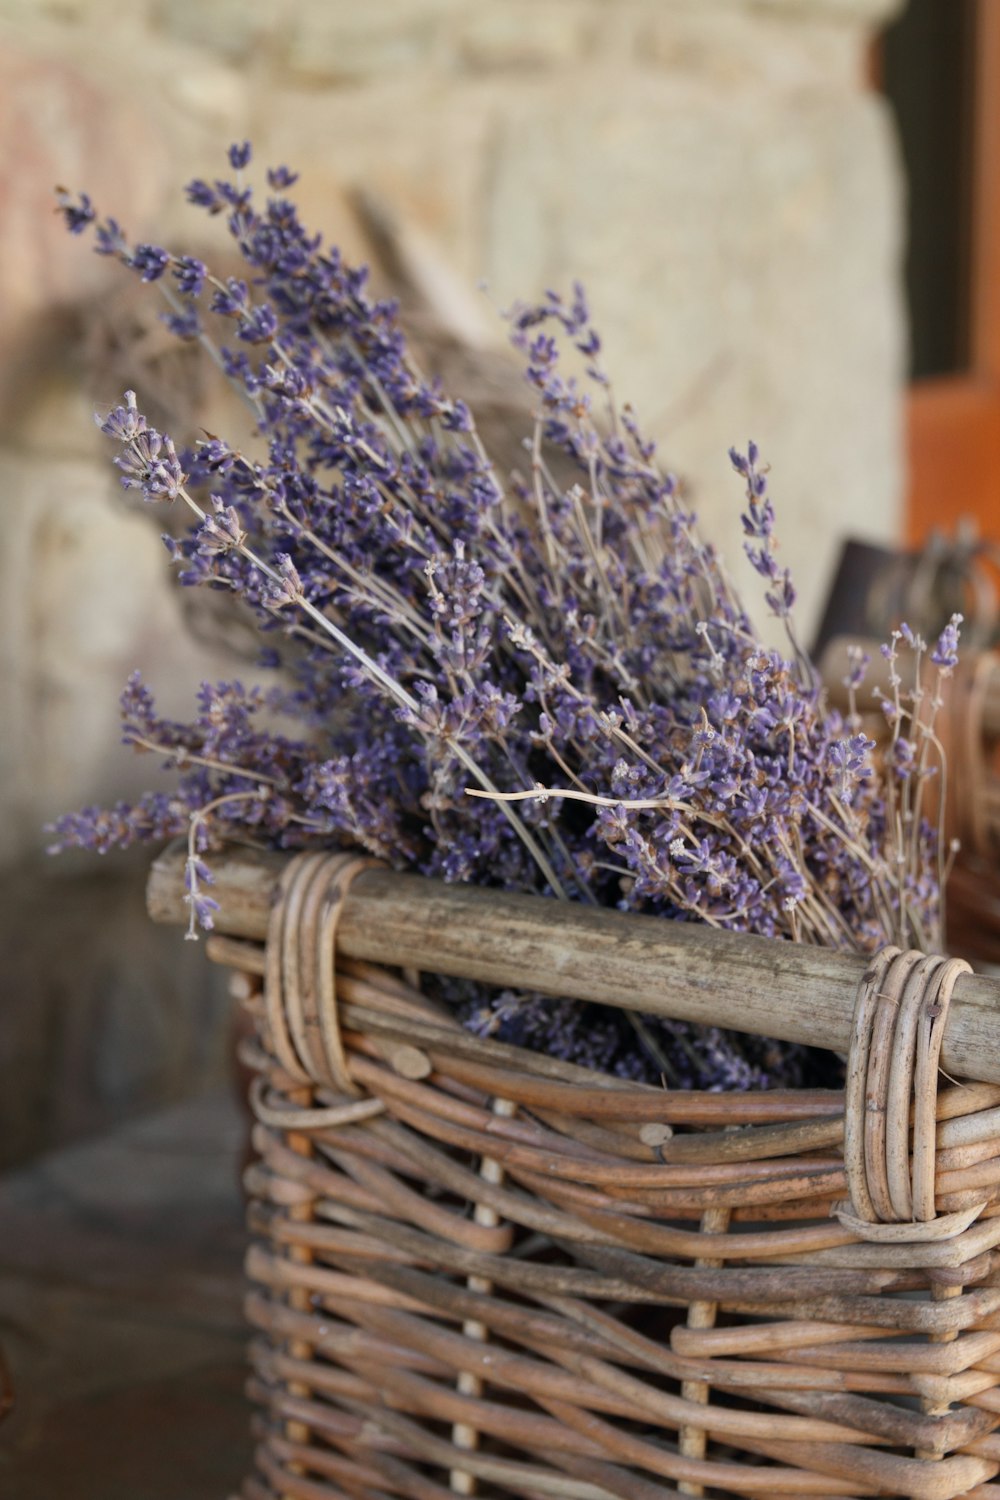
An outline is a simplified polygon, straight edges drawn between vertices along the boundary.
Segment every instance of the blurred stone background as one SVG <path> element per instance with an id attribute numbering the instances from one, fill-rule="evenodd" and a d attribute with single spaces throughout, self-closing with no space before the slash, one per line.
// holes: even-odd
<path id="1" fill-rule="evenodd" d="M 388 218 L 416 286 L 488 364 L 504 337 L 475 288 L 484 279 L 495 305 L 579 278 L 587 284 L 618 394 L 634 402 L 669 465 L 685 477 L 708 531 L 740 570 L 739 491 L 725 461 L 727 446 L 753 435 L 771 461 L 784 555 L 799 583 L 807 638 L 844 533 L 894 538 L 901 501 L 901 404 L 905 339 L 900 276 L 901 175 L 887 109 L 867 83 L 871 36 L 900 6 L 892 0 L 209 0 L 0 0 L 0 944 L 5 982 L 0 1040 L 0 1163 L 10 1163 L 221 1079 L 226 1073 L 227 999 L 196 947 L 146 925 L 141 894 L 146 856 L 45 860 L 43 822 L 60 811 L 129 794 L 148 784 L 151 766 L 117 748 L 116 698 L 130 670 L 140 665 L 169 711 L 183 712 L 199 679 L 233 672 L 232 658 L 173 592 L 153 519 L 122 499 L 90 415 L 132 383 L 183 438 L 222 397 L 176 353 L 124 273 L 67 236 L 51 212 L 53 184 L 82 188 L 135 234 L 211 256 L 211 224 L 183 202 L 182 183 L 222 171 L 227 143 L 251 137 L 258 163 L 294 165 L 307 218 L 358 258 L 375 248 L 359 191 Z"/>

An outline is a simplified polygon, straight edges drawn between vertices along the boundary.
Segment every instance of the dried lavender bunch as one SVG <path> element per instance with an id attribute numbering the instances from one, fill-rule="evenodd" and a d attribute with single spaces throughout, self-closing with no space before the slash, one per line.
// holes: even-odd
<path id="1" fill-rule="evenodd" d="M 955 665 L 957 618 L 934 650 L 932 686 L 922 686 L 923 642 L 898 636 L 913 652 L 915 679 L 908 692 L 894 669 L 892 754 L 878 766 L 858 724 L 829 712 L 792 631 L 793 583 L 776 561 L 773 505 L 756 445 L 729 455 L 745 489 L 744 545 L 789 640 L 789 658 L 763 645 L 721 564 L 628 408 L 617 410 L 582 291 L 511 310 L 512 337 L 538 401 L 522 474 L 497 474 L 468 410 L 415 367 L 389 304 L 369 297 L 364 275 L 305 230 L 284 191 L 296 180 L 283 166 L 267 174 L 271 193 L 261 207 L 244 178 L 250 146 L 231 148 L 232 180 L 191 183 L 188 199 L 225 219 L 249 278 L 217 280 L 199 260 L 128 240 L 114 219 L 99 221 L 87 196 L 60 200 L 70 230 L 95 229 L 96 248 L 167 292 L 169 327 L 217 360 L 253 412 L 259 441 L 251 454 L 209 435 L 184 454 L 146 422 L 132 393 L 102 421 L 124 484 L 150 503 L 186 506 L 193 524 L 184 540 L 164 539 L 184 584 L 229 590 L 265 636 L 262 664 L 281 673 L 274 690 L 203 683 L 191 723 L 167 722 L 137 674 L 122 695 L 124 741 L 180 771 L 176 787 L 109 810 L 85 809 L 56 823 L 57 847 L 107 848 L 187 832 L 190 928 L 212 926 L 211 874 L 203 855 L 233 837 L 285 849 L 346 844 L 423 873 L 867 952 L 889 939 L 933 944 L 939 925 L 940 852 L 921 800 L 938 764 L 933 722 L 940 678 Z M 463 994 L 462 1013 L 479 1030 L 634 1075 L 715 1088 L 799 1081 L 800 1051 L 693 1028 L 523 997 Z"/>

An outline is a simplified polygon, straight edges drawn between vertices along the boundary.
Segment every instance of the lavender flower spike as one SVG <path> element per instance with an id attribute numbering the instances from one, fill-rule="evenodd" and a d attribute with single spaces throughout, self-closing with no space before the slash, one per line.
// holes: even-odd
<path id="1" fill-rule="evenodd" d="M 931 655 L 931 660 L 944 674 L 953 671 L 958 662 L 960 629 L 963 619 L 961 614 L 955 613 L 942 631 Z"/>
<path id="2" fill-rule="evenodd" d="M 123 443 L 130 443 L 136 438 L 147 431 L 146 418 L 137 410 L 137 399 L 134 391 L 125 391 L 125 405 L 114 408 L 108 416 L 103 418 L 99 413 L 95 413 L 95 420 L 103 434 Z"/>
<path id="3" fill-rule="evenodd" d="M 509 320 L 534 412 L 515 473 L 488 451 L 470 404 L 423 375 L 388 304 L 369 296 L 365 273 L 310 231 L 285 193 L 296 179 L 286 166 L 272 168 L 263 199 L 249 179 L 250 145 L 232 147 L 229 177 L 194 181 L 187 194 L 231 240 L 243 266 L 215 273 L 200 260 L 131 241 L 116 219 L 98 217 L 88 198 L 59 198 L 66 224 L 168 300 L 171 331 L 204 347 L 254 414 L 246 451 L 222 437 L 187 435 L 183 449 L 145 422 L 133 393 L 99 422 L 116 445 L 121 482 L 151 502 L 179 498 L 193 525 L 168 543 L 181 583 L 222 591 L 259 630 L 262 670 L 274 669 L 269 690 L 229 681 L 201 685 L 187 722 L 165 718 L 138 677 L 121 699 L 125 742 L 171 770 L 171 788 L 125 808 L 87 810 L 57 823 L 57 842 L 103 849 L 188 831 L 191 933 L 214 919 L 205 876 L 213 848 L 232 838 L 281 849 L 353 847 L 422 874 L 868 952 L 887 942 L 932 944 L 939 915 L 936 832 L 920 813 L 919 787 L 935 770 L 933 740 L 902 685 L 903 656 L 921 653 L 901 632 L 890 645 L 892 752 L 877 762 L 856 723 L 829 712 L 791 629 L 794 584 L 778 561 L 769 474 L 755 443 L 730 456 L 745 493 L 742 539 L 792 645 L 788 656 L 768 647 L 631 408 L 617 410 L 582 290 L 515 307 Z M 793 1085 L 804 1077 L 801 1051 L 544 999 L 443 989 L 467 1022 L 492 1035 L 630 1076 L 707 1088 Z M 957 656 L 957 620 L 944 632 L 932 659 L 946 673 Z"/>
<path id="4" fill-rule="evenodd" d="M 107 418 L 95 417 L 103 433 L 122 443 L 123 452 L 113 460 L 121 472 L 122 487 L 139 489 L 147 502 L 175 499 L 186 480 L 172 441 L 149 427 L 144 416 L 138 412 L 136 394 L 128 390 L 125 394 L 125 405 L 115 408 Z"/>

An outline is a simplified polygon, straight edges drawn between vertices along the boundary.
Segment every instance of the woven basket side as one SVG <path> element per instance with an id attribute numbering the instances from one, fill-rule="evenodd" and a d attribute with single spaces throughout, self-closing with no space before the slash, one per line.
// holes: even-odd
<path id="1" fill-rule="evenodd" d="M 824 1095 L 697 1095 L 633 1086 L 466 1034 L 397 973 L 345 962 L 321 981 L 316 945 L 325 907 L 306 886 L 295 923 L 275 926 L 267 951 L 217 944 L 218 956 L 240 961 L 259 1039 L 244 1052 L 255 1071 L 256 1164 L 250 1169 L 252 1392 L 259 1409 L 256 1471 L 243 1488 L 247 1499 L 447 1500 L 454 1495 L 650 1500 L 674 1494 L 1000 1497 L 1000 1285 L 1000 1086 L 951 1086 L 932 1098 L 932 1216 L 915 1227 L 871 1217 L 849 1185 L 858 1163 L 845 1158 L 844 1097 Z M 892 1082 L 877 1048 L 890 1032 L 884 994 L 898 992 L 892 1015 L 905 1017 L 922 973 L 921 1007 L 941 1003 L 947 967 L 889 955 L 859 1010 L 865 1085 Z M 860 1143 L 864 1182 L 878 1180 L 889 1130 Z"/>

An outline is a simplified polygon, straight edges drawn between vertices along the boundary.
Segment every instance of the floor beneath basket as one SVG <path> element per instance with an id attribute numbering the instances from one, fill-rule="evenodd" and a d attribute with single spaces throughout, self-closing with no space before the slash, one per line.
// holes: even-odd
<path id="1" fill-rule="evenodd" d="M 249 1412 L 243 1396 L 245 1336 L 241 1318 L 242 1205 L 238 1180 L 244 1128 L 233 1101 L 220 1095 L 197 1099 L 129 1125 L 108 1138 L 64 1150 L 0 1179 L 0 1346 L 13 1373 L 17 1406 L 0 1425 L 0 1493 L 14 1500 L 49 1500 L 64 1494 L 76 1500 L 225 1500 L 236 1488 L 249 1460 Z"/>

